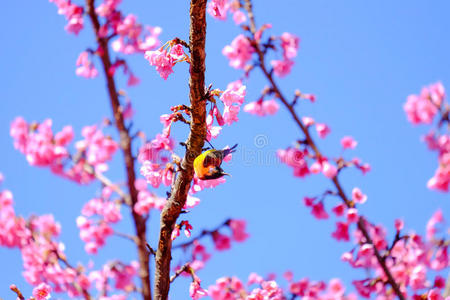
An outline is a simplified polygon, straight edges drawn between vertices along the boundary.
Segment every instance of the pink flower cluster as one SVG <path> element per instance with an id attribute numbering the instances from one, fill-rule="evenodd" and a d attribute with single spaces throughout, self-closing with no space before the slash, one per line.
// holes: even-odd
<path id="1" fill-rule="evenodd" d="M 180 224 L 175 224 L 175 227 L 172 233 L 171 237 L 172 241 L 176 239 L 180 234 L 180 230 L 184 227 L 184 232 L 185 236 L 189 238 L 191 235 L 191 231 L 193 228 L 191 224 L 186 220 L 184 220 L 179 223 Z"/>
<path id="2" fill-rule="evenodd" d="M 102 172 L 108 169 L 106 162 L 110 160 L 115 152 L 118 148 L 118 144 L 108 136 L 104 136 L 101 130 L 95 126 L 87 126 L 83 128 L 82 133 L 85 139 L 77 142 L 75 146 L 80 157 L 71 168 L 65 168 L 66 163 L 70 160 L 70 154 L 68 149 L 69 143 L 73 140 L 74 134 L 71 126 L 66 126 L 59 132 L 53 134 L 51 127 L 53 122 L 49 119 L 45 120 L 41 123 L 28 123 L 21 117 L 17 117 L 12 123 L 10 129 L 10 134 L 14 141 L 14 147 L 24 154 L 30 165 L 44 167 L 49 167 L 53 173 L 75 181 L 79 183 L 90 183 L 95 177 L 86 171 L 84 167 L 86 163 L 94 167 L 97 172 Z"/>
<path id="3" fill-rule="evenodd" d="M 115 141 L 109 136 L 105 136 L 101 130 L 95 125 L 90 126 L 85 126 L 82 130 L 82 135 L 85 139 L 76 142 L 75 146 L 77 150 L 84 153 L 86 161 L 89 165 L 93 166 L 97 172 L 103 172 L 108 170 L 108 165 L 105 163 L 113 158 L 112 157 L 118 149 L 119 147 L 116 141 Z"/>
<path id="4" fill-rule="evenodd" d="M 422 123 L 429 124 L 431 123 L 438 112 L 442 104 L 445 97 L 445 91 L 443 85 L 439 82 L 423 88 L 420 95 L 412 95 L 408 96 L 407 101 L 404 105 L 404 109 L 407 115 L 409 121 L 414 124 L 418 124 Z"/>
<path id="5" fill-rule="evenodd" d="M 227 85 L 227 89 L 220 95 L 220 100 L 224 103 L 223 121 L 225 124 L 230 125 L 234 122 L 236 122 L 239 120 L 237 116 L 241 105 L 243 104 L 246 93 L 246 86 L 242 84 L 242 81 L 239 80 L 232 82 Z"/>
<path id="6" fill-rule="evenodd" d="M 293 58 L 297 57 L 297 52 L 299 48 L 300 39 L 296 36 L 290 33 L 284 32 L 279 38 L 281 44 L 281 48 L 283 52 L 283 60 L 272 60 L 271 63 L 274 72 L 277 76 L 282 77 L 288 75 L 291 71 L 291 69 L 294 64 Z"/>
<path id="7" fill-rule="evenodd" d="M 349 228 L 352 223 L 358 222 L 359 218 L 358 210 L 354 207 L 348 209 L 345 203 L 341 203 L 332 208 L 333 213 L 338 217 L 344 217 L 346 220 L 336 222 L 336 230 L 332 233 L 332 237 L 339 241 L 349 241 L 350 237 L 349 232 Z M 311 214 L 317 219 L 328 219 L 329 215 L 325 209 L 324 202 L 325 197 L 331 193 L 326 193 L 319 197 L 304 197 L 303 201 L 306 206 L 311 208 Z M 367 196 L 361 192 L 360 188 L 354 188 L 352 192 L 352 199 L 353 203 L 361 204 L 367 202 Z"/>
<path id="8" fill-rule="evenodd" d="M 26 158 L 30 165 L 45 167 L 49 167 L 55 173 L 60 174 L 62 173 L 63 163 L 69 156 L 69 152 L 67 149 L 68 144 L 72 141 L 74 134 L 71 126 L 66 126 L 59 132 L 54 135 L 51 128 L 52 122 L 49 118 L 39 124 L 35 123 L 28 124 L 22 117 L 18 117 L 11 123 L 10 134 L 14 141 L 14 147 L 26 156 Z"/>
<path id="9" fill-rule="evenodd" d="M 239 25 L 247 20 L 245 13 L 239 10 L 240 6 L 239 1 L 231 0 L 212 0 L 208 2 L 207 11 L 211 16 L 219 20 L 227 20 L 227 12 L 233 13 L 233 19 L 236 25 Z"/>
<path id="10" fill-rule="evenodd" d="M 232 241 L 237 242 L 243 242 L 248 239 L 249 236 L 246 230 L 246 224 L 245 220 L 233 219 L 229 219 L 224 225 L 230 229 L 231 234 L 227 234 L 220 231 L 220 228 L 212 231 L 205 231 L 202 235 L 210 235 L 213 241 L 216 250 L 221 251 L 230 249 Z M 192 243 L 188 243 L 184 250 L 186 252 L 190 246 L 192 257 L 189 264 L 193 271 L 197 271 L 204 268 L 205 264 L 210 258 L 211 254 L 207 252 L 206 247 L 201 244 L 197 238 Z M 192 227 L 187 221 L 184 221 L 178 225 L 172 234 L 172 238 L 176 238 L 180 233 L 180 229 L 185 225 L 185 233 L 188 237 L 191 233 Z M 177 265 L 175 271 L 181 267 Z"/>
<path id="11" fill-rule="evenodd" d="M 157 134 L 157 136 L 151 141 L 143 145 L 139 151 L 138 157 L 138 161 L 143 164 L 140 170 L 141 174 L 146 178 L 147 182 L 155 188 L 159 187 L 162 182 L 165 186 L 170 186 L 172 182 L 173 172 L 174 168 L 171 163 L 174 146 L 174 141 L 168 136 L 161 134 Z"/>
<path id="12" fill-rule="evenodd" d="M 436 115 L 440 114 L 440 119 L 437 125 L 439 130 L 432 130 L 423 138 L 430 150 L 438 152 L 438 167 L 433 177 L 429 179 L 427 186 L 431 189 L 439 190 L 445 192 L 449 192 L 450 178 L 450 135 L 448 129 L 449 119 L 449 113 L 450 109 L 445 100 L 445 91 L 442 84 L 439 82 L 423 88 L 420 95 L 409 95 L 404 107 L 409 121 L 415 124 L 430 124 L 434 120 Z M 439 132 L 443 128 L 448 130 L 443 133 Z"/>
<path id="13" fill-rule="evenodd" d="M 83 28 L 83 15 L 84 11 L 83 7 L 75 5 L 69 0 L 49 0 L 50 2 L 54 2 L 58 9 L 58 14 L 65 16 L 68 22 L 65 28 L 69 33 L 73 33 L 77 35 Z"/>
<path id="14" fill-rule="evenodd" d="M 243 110 L 251 114 L 260 116 L 273 115 L 277 112 L 279 108 L 279 104 L 273 99 L 267 100 L 263 100 L 263 98 L 261 98 L 261 99 L 257 101 L 251 102 L 245 105 Z"/>
<path id="15" fill-rule="evenodd" d="M 184 52 L 183 46 L 179 44 L 174 45 L 169 47 L 169 51 L 163 47 L 157 50 L 153 51 L 146 51 L 144 56 L 149 62 L 151 66 L 155 66 L 157 71 L 163 79 L 167 80 L 168 76 L 173 72 L 173 66 L 177 63 L 188 59 Z"/>
<path id="16" fill-rule="evenodd" d="M 99 248 L 105 245 L 106 238 L 112 234 L 113 230 L 110 225 L 121 220 L 120 205 L 110 200 L 112 190 L 108 187 L 103 188 L 103 189 L 101 198 L 94 198 L 85 204 L 81 212 L 81 216 L 77 218 L 76 223 L 80 230 L 80 238 L 86 243 L 85 248 L 86 252 L 92 254 L 96 254 Z M 95 215 L 98 217 L 96 220 L 89 218 Z"/>
<path id="17" fill-rule="evenodd" d="M 290 147 L 286 149 L 281 149 L 276 152 L 281 161 L 294 169 L 294 176 L 299 177 L 303 177 L 310 174 L 310 173 L 315 174 L 321 173 L 328 178 L 333 179 L 338 173 L 340 169 L 327 158 L 322 156 L 314 161 L 308 166 L 307 158 L 313 158 L 305 145 L 299 144 L 300 148 L 294 147 L 296 148 Z M 366 163 L 362 163 L 360 159 L 355 157 L 349 161 L 344 160 L 343 156 L 333 160 L 342 168 L 352 166 L 360 170 L 365 174 L 370 170 L 370 165 Z M 353 149 L 358 144 L 352 137 L 344 137 L 341 142 L 344 149 Z M 316 129 L 318 130 L 319 136 L 325 137 L 329 132 L 329 128 L 324 124 L 316 124 Z M 302 120 L 306 127 L 308 127 L 314 124 L 314 119 L 305 116 Z"/>
<path id="18" fill-rule="evenodd" d="M 81 295 L 79 288 L 88 288 L 90 284 L 87 278 L 84 274 L 59 263 L 65 259 L 64 248 L 64 244 L 56 241 L 61 229 L 59 224 L 55 222 L 52 215 L 32 216 L 27 220 L 15 214 L 13 206 L 13 195 L 9 190 L 0 191 L 0 245 L 12 248 L 19 248 L 22 255 L 24 271 L 23 275 L 27 282 L 38 287 L 33 290 L 33 296 L 37 299 L 46 299 L 52 289 L 55 292 L 67 292 L 71 298 Z M 51 289 L 49 285 L 53 285 Z"/>
<path id="19" fill-rule="evenodd" d="M 247 62 L 252 59 L 252 55 L 255 51 L 248 38 L 241 34 L 232 41 L 230 45 L 225 46 L 222 51 L 222 54 L 227 57 L 230 61 L 230 66 L 236 69 L 245 69 Z"/>
<path id="20" fill-rule="evenodd" d="M 131 261 L 128 265 L 120 261 L 113 261 L 107 263 L 99 270 L 91 271 L 89 274 L 89 279 L 95 286 L 98 291 L 103 294 L 103 293 L 111 291 L 113 289 L 119 290 L 128 293 L 133 291 L 137 288 L 133 280 L 138 276 L 139 268 L 139 263 L 136 261 Z M 101 298 L 99 299 L 112 300 L 124 300 L 128 298 L 124 295 L 119 294 L 113 296 Z"/>
<path id="21" fill-rule="evenodd" d="M 141 215 L 147 215 L 151 209 L 155 209 L 162 210 L 166 202 L 166 199 L 159 197 L 153 193 L 150 192 L 147 188 L 147 184 L 146 180 L 142 179 L 136 179 L 135 186 L 138 191 L 138 200 L 133 209 L 137 213 Z"/>
<path id="22" fill-rule="evenodd" d="M 386 253 L 385 258 L 387 265 L 389 269 L 403 293 L 407 295 L 408 289 L 412 290 L 412 299 L 422 299 L 422 296 L 439 295 L 437 299 L 443 299 L 441 295 L 445 284 L 445 279 L 440 275 L 436 275 L 435 271 L 441 271 L 450 266 L 450 261 L 448 255 L 448 246 L 441 242 L 445 240 L 436 237 L 437 230 L 435 226 L 443 223 L 442 213 L 438 211 L 432 217 L 427 225 L 427 240 L 425 240 L 419 235 L 412 231 L 406 235 L 402 235 L 400 231 L 404 222 L 396 221 L 397 232 L 397 236 L 395 240 L 391 245 L 387 242 L 385 229 L 380 226 L 375 226 L 366 222 L 367 227 L 373 240 L 373 244 L 368 244 L 360 230 L 356 230 L 354 236 L 359 247 L 343 254 L 341 258 L 355 268 L 361 268 L 373 270 L 374 278 L 369 278 L 361 280 L 355 280 L 353 283 L 359 294 L 364 297 L 370 297 L 373 293 L 379 295 L 387 296 L 391 291 L 384 284 L 387 280 L 385 273 L 379 265 L 374 257 L 374 246 L 382 253 Z M 434 276 L 434 281 L 429 280 L 431 276 Z"/>
<path id="23" fill-rule="evenodd" d="M 126 54 L 140 53 L 154 49 L 160 45 L 158 37 L 162 31 L 160 27 L 156 27 L 144 26 L 138 23 L 135 15 L 131 14 L 124 16 L 117 8 L 121 1 L 122 0 L 105 0 L 96 7 L 96 12 L 100 17 L 104 17 L 106 20 L 100 28 L 98 34 L 101 37 L 118 36 L 118 38 L 112 42 L 112 50 Z"/>
<path id="24" fill-rule="evenodd" d="M 33 289 L 32 294 L 35 299 L 36 300 L 43 300 L 50 299 L 51 297 L 51 288 L 48 284 L 44 283 L 42 283 Z"/>
<path id="25" fill-rule="evenodd" d="M 309 153 L 307 149 L 302 150 L 295 148 L 290 147 L 286 149 L 280 149 L 277 151 L 277 155 L 282 162 L 293 168 L 293 175 L 297 177 L 303 177 L 311 173 L 310 172 L 306 159 Z"/>
<path id="26" fill-rule="evenodd" d="M 143 28 L 142 24 L 137 23 L 137 17 L 132 14 L 127 15 L 124 19 L 120 14 L 120 20 L 116 20 L 117 16 L 113 14 L 111 17 L 109 24 L 112 30 L 112 33 L 119 35 L 119 38 L 113 41 L 111 45 L 114 51 L 126 54 L 142 53 L 159 47 L 160 43 L 158 38 L 162 31 L 161 27 L 154 27 L 146 26 Z"/>
<path id="27" fill-rule="evenodd" d="M 98 74 L 98 72 L 94 65 L 89 59 L 89 52 L 85 51 L 81 53 L 80 54 L 75 64 L 79 67 L 76 70 L 76 75 L 79 76 L 87 78 L 95 78 Z"/>
<path id="28" fill-rule="evenodd" d="M 322 281 L 316 282 L 310 281 L 307 277 L 297 281 L 293 281 L 293 276 L 291 272 L 286 272 L 285 277 L 289 284 L 288 288 L 284 290 L 280 287 L 278 283 L 271 278 L 263 279 L 263 277 L 255 273 L 251 273 L 246 284 L 236 277 L 223 277 L 216 280 L 216 283 L 208 288 L 208 295 L 214 300 L 242 299 L 251 300 L 272 300 L 293 299 L 297 297 L 304 299 L 331 300 L 329 299 L 344 300 L 357 300 L 356 294 L 345 294 L 345 288 L 340 280 L 336 278 L 330 280 L 328 285 Z"/>

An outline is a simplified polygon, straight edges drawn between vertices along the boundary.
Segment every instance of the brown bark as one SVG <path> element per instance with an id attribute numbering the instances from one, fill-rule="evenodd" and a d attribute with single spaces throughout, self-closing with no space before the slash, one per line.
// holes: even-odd
<path id="1" fill-rule="evenodd" d="M 192 0 L 190 6 L 190 24 L 189 45 L 191 57 L 189 86 L 190 90 L 189 97 L 191 105 L 191 115 L 190 132 L 186 144 L 186 152 L 181 164 L 181 168 L 172 187 L 170 196 L 161 214 L 159 242 L 156 254 L 154 298 L 158 300 L 164 300 L 168 298 L 170 283 L 170 268 L 172 243 L 171 236 L 176 221 L 185 203 L 194 173 L 193 166 L 193 161 L 201 152 L 206 136 L 206 124 L 205 71 L 205 54 L 206 20 L 205 16 L 206 8 L 206 0 Z"/>
<path id="2" fill-rule="evenodd" d="M 273 90 L 279 99 L 288 110 L 297 125 L 305 136 L 306 141 L 317 157 L 322 157 L 322 154 L 309 133 L 308 129 L 304 125 L 298 116 L 293 106 L 289 104 L 276 83 L 273 78 L 272 73 L 268 71 L 265 65 L 265 56 L 258 43 L 255 41 L 254 46 L 258 56 L 259 66 L 270 84 Z M 386 264 L 385 260 L 376 247 L 374 245 L 373 249 L 378 262 L 388 279 L 388 283 L 390 284 L 398 298 L 402 300 L 405 300 L 405 297 L 401 291 L 392 274 Z M 339 196 L 348 207 L 352 207 L 353 205 L 346 195 L 338 179 L 338 175 L 332 179 L 332 181 L 338 192 Z M 253 12 L 251 0 L 245 0 L 245 8 L 248 13 L 250 21 L 250 30 L 254 36 L 256 32 L 256 25 Z M 362 233 L 368 244 L 374 244 L 367 230 L 364 218 L 361 216 L 357 224 L 358 228 Z"/>
<path id="3" fill-rule="evenodd" d="M 100 24 L 95 9 L 94 0 L 86 0 L 86 8 L 95 32 L 96 40 L 101 49 L 100 57 L 107 82 L 107 88 L 114 119 L 114 123 L 119 133 L 120 139 L 120 145 L 124 157 L 127 180 L 127 184 L 129 191 L 131 202 L 131 209 L 132 217 L 134 222 L 137 239 L 136 243 L 138 252 L 138 256 L 140 267 L 139 274 L 141 281 L 142 296 L 144 300 L 152 300 L 150 283 L 149 260 L 149 256 L 146 247 L 146 220 L 141 216 L 134 212 L 133 208 L 137 200 L 137 191 L 134 184 L 136 179 L 134 161 L 131 146 L 132 141 L 124 120 L 121 110 L 117 90 L 113 76 L 108 73 L 111 66 L 111 62 L 108 45 L 108 40 L 99 36 Z"/>

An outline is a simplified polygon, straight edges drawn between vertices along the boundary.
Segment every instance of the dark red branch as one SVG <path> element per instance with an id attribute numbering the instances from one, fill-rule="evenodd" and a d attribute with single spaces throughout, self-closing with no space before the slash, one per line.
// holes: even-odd
<path id="1" fill-rule="evenodd" d="M 171 190 L 170 196 L 161 214 L 160 231 L 158 247 L 156 254 L 155 279 L 155 299 L 160 300 L 164 300 L 168 298 L 170 283 L 170 269 L 172 242 L 171 237 L 172 232 L 177 219 L 185 203 L 194 173 L 193 166 L 193 161 L 201 152 L 206 136 L 206 115 L 205 82 L 205 62 L 206 14 L 206 0 L 191 0 L 190 9 L 190 25 L 189 44 L 191 57 L 189 86 L 190 90 L 189 97 L 191 105 L 191 112 L 190 133 L 186 143 L 186 152 L 181 164 L 181 168 Z"/>
<path id="2" fill-rule="evenodd" d="M 279 99 L 288 110 L 297 125 L 305 136 L 306 141 L 309 147 L 311 148 L 318 159 L 322 157 L 321 153 L 311 136 L 306 126 L 302 122 L 295 111 L 293 106 L 287 101 L 274 80 L 272 73 L 267 70 L 265 63 L 265 56 L 254 36 L 256 32 L 256 26 L 251 0 L 245 0 L 245 8 L 248 13 L 250 21 L 250 30 L 253 35 L 252 43 L 257 53 L 259 62 L 259 66 L 262 71 L 269 82 L 278 99 Z M 367 230 L 364 218 L 361 216 L 357 224 L 358 228 L 362 233 L 368 243 L 373 245 L 374 252 L 378 262 L 388 279 L 389 283 L 400 300 L 406 300 L 394 278 L 387 266 L 384 259 L 377 248 L 373 244 L 371 237 Z M 353 202 L 347 197 L 338 179 L 338 175 L 332 179 L 332 181 L 338 192 L 339 196 L 342 200 L 349 208 L 354 206 Z"/>
<path id="3" fill-rule="evenodd" d="M 115 126 L 119 132 L 120 140 L 120 146 L 123 153 L 127 178 L 127 183 L 131 200 L 131 212 L 135 227 L 137 239 L 138 256 L 140 265 L 139 275 L 141 279 L 142 291 L 143 300 L 152 300 L 150 282 L 149 257 L 146 248 L 146 220 L 141 216 L 134 212 L 133 208 L 137 201 L 137 191 L 134 184 L 136 179 L 134 161 L 131 145 L 132 140 L 128 130 L 125 125 L 125 122 L 120 107 L 118 93 L 113 75 L 109 73 L 110 68 L 112 64 L 111 61 L 108 44 L 109 40 L 99 35 L 100 25 L 98 17 L 95 10 L 94 0 L 86 0 L 87 11 L 94 29 L 97 43 L 101 50 L 99 54 L 102 63 L 103 69 L 107 83 L 107 88 L 114 119 Z"/>

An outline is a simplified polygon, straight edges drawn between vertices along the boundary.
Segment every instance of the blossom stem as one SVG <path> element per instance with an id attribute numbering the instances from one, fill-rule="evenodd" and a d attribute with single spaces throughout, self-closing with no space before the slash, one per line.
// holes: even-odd
<path id="1" fill-rule="evenodd" d="M 113 75 L 109 71 L 112 65 L 108 45 L 108 39 L 104 38 L 99 34 L 100 28 L 100 23 L 95 10 L 94 0 L 86 0 L 86 5 L 88 14 L 94 29 L 97 43 L 101 50 L 99 54 L 102 64 L 107 83 L 107 88 L 116 127 L 119 133 L 120 139 L 120 146 L 124 156 L 127 179 L 127 183 L 131 200 L 131 212 L 135 227 L 136 235 L 138 239 L 137 247 L 140 267 L 139 274 L 141 280 L 142 296 L 144 300 L 152 300 L 150 280 L 149 259 L 146 247 L 146 219 L 135 212 L 133 208 L 137 201 L 137 197 L 138 193 L 135 184 L 136 176 L 131 144 L 132 142 L 129 131 L 126 127 L 119 100 L 118 93 Z"/>
<path id="2" fill-rule="evenodd" d="M 265 56 L 254 36 L 256 32 L 256 25 L 252 7 L 252 3 L 251 0 L 245 0 L 245 8 L 248 14 L 250 21 L 250 30 L 253 36 L 253 45 L 258 55 L 259 64 L 258 65 L 269 82 L 278 99 L 279 99 L 288 110 L 295 122 L 301 130 L 305 137 L 308 146 L 312 149 L 318 159 L 323 156 L 311 136 L 306 126 L 302 122 L 298 116 L 293 106 L 290 105 L 274 80 L 272 73 L 266 69 Z M 386 264 L 385 260 L 380 253 L 378 249 L 374 246 L 374 253 L 379 264 L 387 277 L 388 281 L 398 298 L 402 300 L 405 300 L 405 297 L 401 291 L 392 274 Z M 336 175 L 332 180 L 332 181 L 338 192 L 339 196 L 346 205 L 346 206 L 350 208 L 354 206 L 353 202 L 347 197 Z M 365 219 L 360 216 L 357 226 L 364 236 L 368 244 L 373 245 L 373 242 L 365 224 Z"/>
<path id="3" fill-rule="evenodd" d="M 185 248 L 193 244 L 195 241 L 200 239 L 204 237 L 205 236 L 213 234 L 213 233 L 218 231 L 220 229 L 225 226 L 229 226 L 231 219 L 227 219 L 227 220 L 212 230 L 202 230 L 200 234 L 193 238 L 191 240 L 184 243 L 173 246 L 173 249 L 181 248 Z"/>
<path id="4" fill-rule="evenodd" d="M 158 300 L 167 300 L 170 286 L 170 268 L 172 241 L 171 236 L 176 221 L 186 201 L 188 193 L 194 173 L 193 166 L 194 159 L 201 153 L 206 136 L 206 121 L 205 74 L 205 50 L 206 28 L 206 0 L 191 0 L 190 7 L 190 24 L 189 45 L 191 56 L 189 87 L 190 89 L 189 97 L 191 105 L 191 113 L 190 132 L 186 144 L 186 152 L 184 158 L 181 163 L 181 168 L 171 189 L 170 196 L 164 208 L 161 213 L 160 230 L 158 248 L 156 253 L 154 298 Z"/>
<path id="5" fill-rule="evenodd" d="M 189 262 L 185 264 L 182 267 L 176 271 L 174 275 L 170 277 L 170 283 L 171 283 L 179 276 L 184 272 L 189 272 L 190 267 L 190 263 Z"/>

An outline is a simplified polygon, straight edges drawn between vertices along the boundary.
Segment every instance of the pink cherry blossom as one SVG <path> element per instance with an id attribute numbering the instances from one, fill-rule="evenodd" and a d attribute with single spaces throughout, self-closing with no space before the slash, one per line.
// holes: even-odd
<path id="1" fill-rule="evenodd" d="M 237 10 L 237 11 L 233 13 L 233 19 L 236 25 L 239 25 L 247 21 L 247 17 L 245 13 L 240 10 Z"/>
<path id="2" fill-rule="evenodd" d="M 230 5 L 229 0 L 212 0 L 208 2 L 207 7 L 207 12 L 213 17 L 220 20 L 226 20 L 227 14 L 228 9 L 229 11 Z"/>
<path id="3" fill-rule="evenodd" d="M 306 127 L 312 126 L 315 122 L 313 118 L 309 117 L 302 117 L 302 121 Z"/>
<path id="4" fill-rule="evenodd" d="M 230 125 L 234 122 L 236 122 L 239 120 L 237 115 L 238 115 L 240 108 L 239 106 L 234 106 L 227 106 L 224 108 L 223 117 L 225 124 Z"/>
<path id="5" fill-rule="evenodd" d="M 171 47 L 169 55 L 174 59 L 177 60 L 182 59 L 184 56 L 184 50 L 182 45 L 181 44 L 177 44 Z"/>
<path id="6" fill-rule="evenodd" d="M 328 162 L 329 161 L 324 161 L 322 164 L 322 173 L 327 177 L 331 179 L 335 177 L 336 176 L 338 171 L 336 167 Z"/>
<path id="7" fill-rule="evenodd" d="M 445 92 L 444 88 L 440 82 L 423 88 L 420 95 L 412 95 L 408 96 L 407 101 L 404 105 L 404 109 L 407 115 L 409 121 L 414 124 L 418 124 L 423 123 L 430 124 L 433 120 L 439 109 L 442 103 L 445 96 Z"/>
<path id="8" fill-rule="evenodd" d="M 316 130 L 320 138 L 325 138 L 331 131 L 329 127 L 325 124 L 321 123 L 316 123 Z"/>
<path id="9" fill-rule="evenodd" d="M 89 59 L 89 53 L 85 51 L 84 50 L 79 56 L 75 64 L 79 67 L 76 70 L 76 75 L 87 78 L 95 78 L 98 74 L 98 72 L 94 65 Z"/>
<path id="10" fill-rule="evenodd" d="M 229 237 L 216 231 L 212 234 L 213 241 L 216 249 L 222 251 L 222 250 L 226 250 L 231 248 L 231 241 Z"/>
<path id="11" fill-rule="evenodd" d="M 200 284 L 200 280 L 195 280 L 190 284 L 189 293 L 191 298 L 195 300 L 203 297 L 208 295 L 208 292 L 202 288 L 201 288 Z"/>
<path id="12" fill-rule="evenodd" d="M 294 176 L 299 177 L 304 177 L 310 173 L 307 163 L 305 159 L 305 152 L 295 148 L 288 148 L 287 150 L 281 149 L 277 151 L 277 155 L 282 162 L 293 168 L 294 172 Z"/>
<path id="13" fill-rule="evenodd" d="M 280 77 L 284 77 L 288 75 L 291 71 L 292 67 L 294 64 L 294 62 L 288 59 L 283 59 L 285 60 L 273 60 L 270 62 L 272 67 L 275 74 L 276 75 Z"/>
<path id="14" fill-rule="evenodd" d="M 237 69 L 244 69 L 247 62 L 251 59 L 253 54 L 255 50 L 251 45 L 248 39 L 242 34 L 240 34 L 232 41 L 230 45 L 225 46 L 222 51 L 223 55 L 227 57 L 230 61 L 230 66 Z"/>
<path id="15" fill-rule="evenodd" d="M 271 99 L 271 100 L 251 102 L 245 105 L 243 110 L 248 113 L 260 116 L 273 115 L 277 112 L 279 108 L 279 104 L 273 99 Z"/>
<path id="16" fill-rule="evenodd" d="M 50 299 L 51 295 L 50 296 L 51 288 L 48 284 L 44 283 L 42 283 L 33 289 L 32 293 L 33 297 L 37 300 L 43 300 Z"/>
<path id="17" fill-rule="evenodd" d="M 362 204 L 366 202 L 367 200 L 367 195 L 363 194 L 361 190 L 359 188 L 355 187 L 352 191 L 352 200 L 357 203 Z"/>
<path id="18" fill-rule="evenodd" d="M 249 236 L 247 232 L 246 231 L 246 220 L 241 220 L 233 219 L 229 221 L 229 226 L 232 232 L 232 239 L 238 242 L 242 242 L 246 240 Z"/>
<path id="19" fill-rule="evenodd" d="M 346 205 L 343 203 L 341 203 L 337 205 L 331 210 L 335 213 L 335 215 L 339 217 L 339 216 L 343 216 L 344 212 L 345 214 L 346 209 Z"/>
<path id="20" fill-rule="evenodd" d="M 318 219 L 328 219 L 329 217 L 328 213 L 325 211 L 324 206 L 322 201 L 321 201 L 316 204 L 312 206 L 312 210 L 311 212 L 314 217 Z"/>
<path id="21" fill-rule="evenodd" d="M 65 16 L 68 22 L 65 28 L 69 33 L 73 33 L 77 35 L 83 28 L 84 21 L 83 20 L 83 7 L 75 5 L 71 1 L 63 0 L 53 0 L 49 2 L 54 2 L 58 8 L 58 14 Z"/>
<path id="22" fill-rule="evenodd" d="M 168 54 L 166 50 L 164 49 L 165 50 L 146 51 L 145 53 L 145 57 L 149 62 L 151 66 L 155 66 L 157 71 L 163 79 L 167 80 L 168 76 L 172 73 L 173 73 L 173 69 L 172 69 L 175 63 L 175 61 L 172 56 Z"/>
<path id="23" fill-rule="evenodd" d="M 356 142 L 351 136 L 346 136 L 341 139 L 341 144 L 344 150 L 345 149 L 352 149 L 356 148 L 357 144 L 357 140 Z"/>
<path id="24" fill-rule="evenodd" d="M 356 208 L 351 208 L 347 210 L 347 219 L 348 223 L 356 223 L 358 221 L 359 215 L 358 217 L 358 212 Z"/>
<path id="25" fill-rule="evenodd" d="M 332 237 L 339 241 L 343 240 L 344 241 L 349 241 L 349 233 L 348 231 L 349 227 L 347 223 L 339 222 L 337 222 L 336 225 L 336 230 L 332 233 Z"/>
<path id="26" fill-rule="evenodd" d="M 238 121 L 238 114 L 240 110 L 240 107 L 244 101 L 244 98 L 246 94 L 246 86 L 242 85 L 242 83 L 239 79 L 238 81 L 232 82 L 228 85 L 226 90 L 221 94 L 220 99 L 224 104 L 223 121 L 225 124 L 230 125 L 234 122 Z"/>
<path id="27" fill-rule="evenodd" d="M 283 56 L 287 58 L 287 59 L 291 59 L 295 57 L 297 53 L 299 46 L 300 39 L 296 36 L 290 33 L 286 32 L 282 34 L 280 38 L 281 42 L 281 46 L 283 50 Z"/>
<path id="28" fill-rule="evenodd" d="M 403 229 L 404 225 L 404 224 L 403 220 L 399 219 L 396 219 L 395 222 L 395 227 L 397 231 L 401 231 Z"/>

